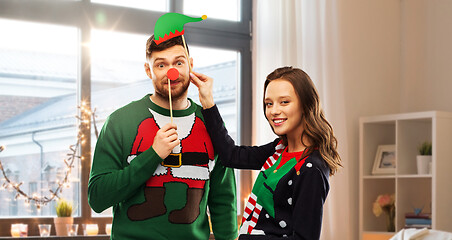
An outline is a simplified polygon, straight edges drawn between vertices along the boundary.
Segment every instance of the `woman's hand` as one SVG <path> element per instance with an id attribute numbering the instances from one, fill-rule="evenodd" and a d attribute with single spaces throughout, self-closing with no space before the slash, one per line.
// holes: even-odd
<path id="1" fill-rule="evenodd" d="M 200 101 L 204 109 L 212 108 L 215 104 L 213 98 L 212 89 L 213 83 L 213 79 L 203 74 L 194 72 L 190 73 L 190 81 L 198 87 Z"/>

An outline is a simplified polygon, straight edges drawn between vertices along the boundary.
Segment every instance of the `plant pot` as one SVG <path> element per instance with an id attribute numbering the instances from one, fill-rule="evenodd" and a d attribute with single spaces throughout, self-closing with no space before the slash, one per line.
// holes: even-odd
<path id="1" fill-rule="evenodd" d="M 67 224 L 73 224 L 73 217 L 57 217 L 55 218 L 54 219 L 54 223 L 57 237 L 58 236 L 68 236 L 67 229 Z"/>
<path id="2" fill-rule="evenodd" d="M 416 156 L 417 164 L 417 173 L 420 174 L 430 174 L 431 172 L 432 155 L 418 155 Z"/>

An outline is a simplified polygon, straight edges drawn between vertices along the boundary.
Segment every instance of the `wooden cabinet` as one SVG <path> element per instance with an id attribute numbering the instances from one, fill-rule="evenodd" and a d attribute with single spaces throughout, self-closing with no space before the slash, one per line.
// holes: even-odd
<path id="1" fill-rule="evenodd" d="M 386 216 L 375 217 L 372 211 L 372 205 L 378 195 L 386 193 L 390 194 L 394 193 L 396 201 L 396 211 L 395 222 L 396 232 L 405 227 L 405 213 L 412 212 L 414 207 L 418 208 L 423 207 L 423 212 L 430 212 L 432 216 L 432 228 L 445 231 L 452 232 L 452 113 L 432 111 L 433 112 L 424 112 L 365 117 L 360 118 L 359 127 L 360 138 L 359 155 L 359 183 L 360 191 L 359 208 L 360 238 L 364 239 L 365 235 L 382 233 L 386 235 Z M 395 145 L 395 159 L 396 167 L 393 174 L 371 174 L 379 145 Z M 432 141 L 432 155 L 431 174 L 417 174 L 416 154 L 418 146 L 425 141 Z"/>

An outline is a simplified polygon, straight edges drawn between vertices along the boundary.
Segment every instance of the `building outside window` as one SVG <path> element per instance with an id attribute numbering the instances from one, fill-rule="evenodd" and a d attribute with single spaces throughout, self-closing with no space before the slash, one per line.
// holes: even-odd
<path id="1" fill-rule="evenodd" d="M 32 196 L 45 196 L 50 195 L 49 188 L 44 171 L 58 168 L 63 176 L 64 161 L 70 145 L 76 143 L 76 108 L 77 46 L 78 32 L 76 28 L 72 27 L 13 20 L 0 19 L 0 27 L 2 34 L 2 39 L 0 43 L 0 113 L 0 144 L 7 148 L 0 154 L 3 166 L 15 173 L 11 179 L 18 184 L 22 183 L 22 190 Z M 56 215 L 52 203 L 37 210 L 35 205 L 24 201 L 19 195 L 10 189 L 4 189 L 12 194 L 2 195 L 0 201 L 8 203 L 15 211 L 0 211 L 0 217 L 24 217 L 47 216 Z M 69 191 L 63 191 L 62 196 L 78 205 L 80 194 L 74 194 Z M 77 167 L 72 173 L 72 179 L 79 179 L 79 172 Z M 8 208 L 8 204 L 3 204 L 2 209 Z M 52 179 L 63 179 L 55 175 Z M 74 181 L 76 185 L 81 181 Z M 80 214 L 76 211 L 75 216 Z"/>

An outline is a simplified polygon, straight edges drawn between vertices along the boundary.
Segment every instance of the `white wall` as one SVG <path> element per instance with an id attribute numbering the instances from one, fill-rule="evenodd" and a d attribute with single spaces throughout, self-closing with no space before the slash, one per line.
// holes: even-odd
<path id="1" fill-rule="evenodd" d="M 452 26 L 452 1 L 448 0 L 436 0 L 432 1 L 424 0 L 403 0 L 402 7 L 401 21 L 404 26 L 401 33 L 402 37 L 402 55 L 401 100 L 401 111 L 406 112 L 435 110 L 448 111 L 452 112 Z"/>
<path id="2" fill-rule="evenodd" d="M 396 113 L 400 111 L 400 44 L 400 1 L 389 0 L 371 1 L 347 0 L 338 4 L 341 22 L 338 26 L 342 51 L 340 63 L 342 67 L 342 77 L 344 84 L 345 108 L 346 136 L 346 142 L 340 142 L 348 153 L 348 159 L 344 159 L 344 174 L 348 174 L 349 186 L 333 186 L 340 189 L 349 189 L 350 201 L 349 205 L 350 223 L 337 223 L 350 228 L 348 239 L 359 239 L 358 209 L 359 189 L 358 174 L 359 140 L 358 123 L 359 117 L 370 115 Z"/>

